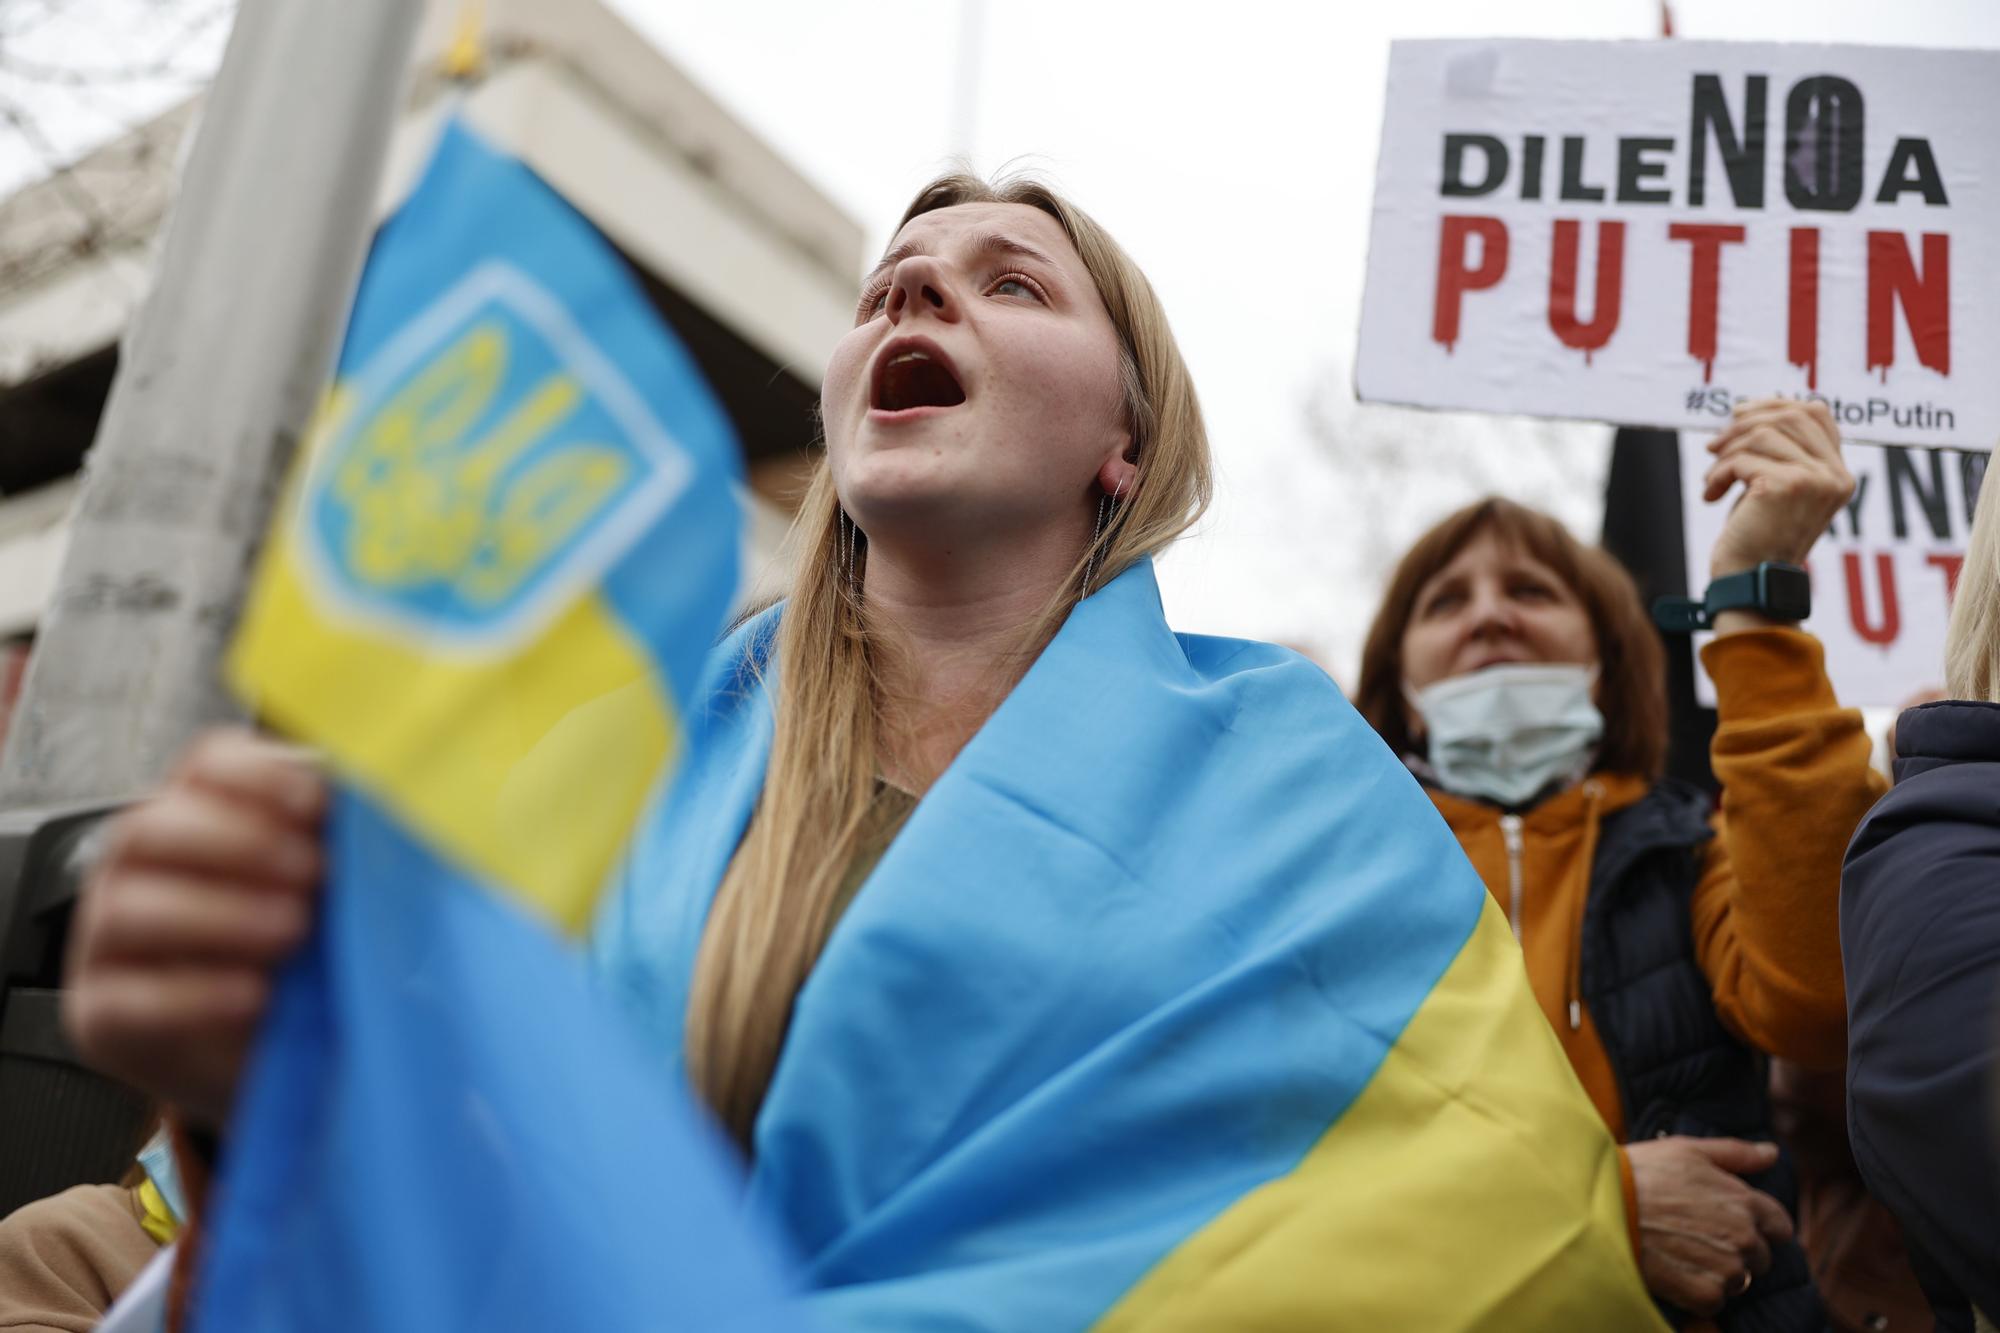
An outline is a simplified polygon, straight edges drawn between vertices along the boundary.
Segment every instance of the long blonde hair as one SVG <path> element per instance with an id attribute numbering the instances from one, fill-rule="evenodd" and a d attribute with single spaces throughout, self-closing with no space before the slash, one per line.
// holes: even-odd
<path id="1" fill-rule="evenodd" d="M 850 865 L 855 860 L 875 793 L 883 734 L 883 665 L 894 638 L 870 620 L 864 599 L 867 541 L 845 517 L 823 458 L 807 491 L 793 534 L 801 554 L 776 637 L 775 735 L 761 799 L 714 900 L 697 959 L 686 1025 L 687 1062 L 692 1083 L 736 1139 L 746 1146 L 782 1047 L 795 998 L 831 932 Z M 1043 611 L 1023 628 L 1020 661 L 1008 665 L 1014 681 L 1048 642 L 1086 589 L 1100 587 L 1137 560 L 1160 551 L 1195 522 L 1211 498 L 1211 469 L 1207 438 L 1193 384 L 1157 296 L 1141 271 L 1097 222 L 1042 183 L 1016 177 L 990 183 L 966 173 L 935 179 L 918 193 L 901 220 L 969 202 L 1019 204 L 1041 209 L 1061 225 L 1092 278 L 1119 338 L 1122 381 L 1136 464 L 1134 481 Z"/>
<path id="2" fill-rule="evenodd" d="M 2000 703 L 2000 494 L 2000 485 L 1982 484 L 1967 551 L 1957 583 L 1947 634 L 1945 656 L 1946 690 L 1950 698 Z"/>

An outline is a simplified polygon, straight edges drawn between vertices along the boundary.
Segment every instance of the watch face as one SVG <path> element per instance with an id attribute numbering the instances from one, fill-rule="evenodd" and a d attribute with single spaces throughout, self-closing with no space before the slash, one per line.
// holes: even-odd
<path id="1" fill-rule="evenodd" d="M 1763 612 L 1771 618 L 1792 621 L 1802 621 L 1809 616 L 1811 608 L 1811 585 L 1809 575 L 1802 569 L 1787 565 L 1767 564 L 1762 567 L 1763 579 Z"/>

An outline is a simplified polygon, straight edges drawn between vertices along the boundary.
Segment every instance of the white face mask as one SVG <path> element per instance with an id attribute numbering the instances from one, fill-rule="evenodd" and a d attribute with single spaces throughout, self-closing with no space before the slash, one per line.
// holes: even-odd
<path id="1" fill-rule="evenodd" d="M 1603 733 L 1603 717 L 1591 699 L 1598 668 L 1568 664 L 1522 664 L 1491 667 L 1405 692 L 1423 722 L 1428 741 L 1428 762 L 1442 787 L 1456 794 L 1482 798 L 1507 807 L 1520 806 L 1552 784 L 1577 780 L 1587 771 Z"/>

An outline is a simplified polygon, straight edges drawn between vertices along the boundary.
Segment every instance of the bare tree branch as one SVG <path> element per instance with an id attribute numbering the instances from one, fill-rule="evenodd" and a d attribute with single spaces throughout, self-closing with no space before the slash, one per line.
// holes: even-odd
<path id="1" fill-rule="evenodd" d="M 208 83 L 218 63 L 237 0 L 0 0 L 0 297 L 42 280 L 82 255 L 129 251 L 143 243 L 160 216 L 166 186 L 161 176 L 177 135 L 160 130 L 134 133 Z M 9 378 L 44 362 L 52 348 L 0 344 L 0 364 Z M 124 301 L 130 281 L 120 280 L 110 299 Z M 115 277 L 130 266 L 115 265 L 105 271 Z"/>

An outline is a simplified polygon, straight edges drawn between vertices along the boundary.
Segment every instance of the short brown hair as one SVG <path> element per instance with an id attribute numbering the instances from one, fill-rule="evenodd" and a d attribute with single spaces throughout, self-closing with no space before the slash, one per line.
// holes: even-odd
<path id="1" fill-rule="evenodd" d="M 1502 498 L 1489 497 L 1452 513 L 1419 538 L 1402 559 L 1391 578 L 1365 643 L 1355 704 L 1397 755 L 1422 754 L 1422 745 L 1410 733 L 1403 689 L 1402 643 L 1420 590 L 1477 537 L 1486 532 L 1548 566 L 1581 601 L 1595 633 L 1601 667 L 1599 698 L 1606 725 L 1593 771 L 1628 772 L 1655 779 L 1663 772 L 1668 738 L 1663 646 L 1632 579 L 1619 562 L 1601 548 L 1578 541 L 1556 518 Z"/>

